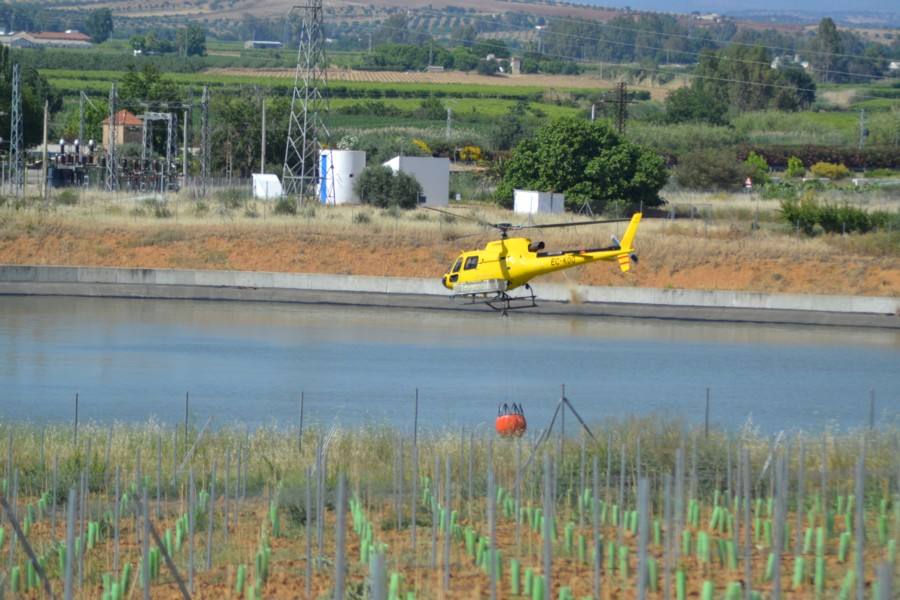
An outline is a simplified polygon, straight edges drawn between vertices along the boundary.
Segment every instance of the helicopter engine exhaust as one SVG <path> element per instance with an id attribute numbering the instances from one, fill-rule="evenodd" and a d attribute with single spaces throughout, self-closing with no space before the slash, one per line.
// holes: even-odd
<path id="1" fill-rule="evenodd" d="M 528 252 L 539 252 L 545 248 L 545 244 L 542 240 L 538 242 L 534 242 L 528 245 Z"/>

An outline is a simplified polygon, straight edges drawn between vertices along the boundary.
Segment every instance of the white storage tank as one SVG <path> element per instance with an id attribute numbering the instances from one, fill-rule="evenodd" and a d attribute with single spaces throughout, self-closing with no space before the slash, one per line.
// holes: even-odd
<path id="1" fill-rule="evenodd" d="M 514 192 L 514 212 L 521 214 L 560 214 L 564 212 L 564 194 L 560 193 L 534 191 L 530 190 L 520 190 L 516 189 Z"/>
<path id="2" fill-rule="evenodd" d="M 324 204 L 351 204 L 361 202 L 354 191 L 355 181 L 366 167 L 366 153 L 362 151 L 331 149 L 325 149 L 320 152 L 320 184 L 319 188 L 320 202 Z"/>

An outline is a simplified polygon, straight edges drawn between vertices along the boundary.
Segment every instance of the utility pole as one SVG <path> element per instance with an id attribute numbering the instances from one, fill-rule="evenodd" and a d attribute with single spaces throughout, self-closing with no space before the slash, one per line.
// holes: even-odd
<path id="1" fill-rule="evenodd" d="M 106 190 L 110 192 L 115 192 L 118 188 L 117 155 L 116 149 L 118 124 L 117 122 L 116 105 L 117 96 L 115 83 L 113 83 L 110 90 L 108 112 L 109 110 L 108 138 L 106 152 Z"/>
<path id="2" fill-rule="evenodd" d="M 859 118 L 859 149 L 863 149 L 868 133 L 865 123 L 865 110 L 861 108 Z"/>
<path id="3" fill-rule="evenodd" d="M 80 144 L 84 144 L 84 125 L 85 121 L 84 104 L 85 94 L 81 90 L 79 98 L 79 113 L 80 117 L 79 124 L 79 135 L 78 140 Z"/>
<path id="4" fill-rule="evenodd" d="M 209 118 L 209 104 L 210 98 L 208 86 L 204 86 L 201 101 L 201 131 L 200 154 L 201 163 L 200 168 L 200 178 L 199 195 L 201 198 L 206 196 L 209 183 L 210 171 L 210 143 Z"/>
<path id="5" fill-rule="evenodd" d="M 182 174 L 182 187 L 186 187 L 188 180 L 188 158 L 189 136 L 189 111 L 185 108 L 183 112 L 183 157 Z"/>
<path id="6" fill-rule="evenodd" d="M 49 101 L 45 99 L 43 118 L 43 135 L 42 158 L 42 185 L 41 189 L 43 201 L 45 205 L 47 204 L 49 195 L 48 174 L 48 150 L 47 146 L 48 136 L 48 123 Z"/>
<path id="7" fill-rule="evenodd" d="M 446 136 L 448 139 L 451 137 L 452 129 L 452 108 L 447 107 L 447 115 L 446 132 Z"/>
<path id="8" fill-rule="evenodd" d="M 591 109 L 590 118 L 591 122 L 594 122 L 596 118 L 596 104 L 592 102 Z"/>
<path id="9" fill-rule="evenodd" d="M 266 100 L 263 96 L 262 101 L 261 137 L 261 147 L 260 170 L 261 175 L 265 173 L 266 153 Z"/>
<path id="10" fill-rule="evenodd" d="M 623 134 L 625 130 L 625 124 L 627 117 L 627 95 L 625 82 L 620 82 L 617 87 L 616 108 L 616 128 L 619 133 Z"/>

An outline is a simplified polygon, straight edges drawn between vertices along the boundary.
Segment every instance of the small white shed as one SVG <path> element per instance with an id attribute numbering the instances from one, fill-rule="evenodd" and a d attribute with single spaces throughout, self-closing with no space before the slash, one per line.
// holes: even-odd
<path id="1" fill-rule="evenodd" d="M 280 181 L 276 174 L 252 174 L 252 193 L 254 199 L 268 200 L 280 198 L 283 194 L 283 189 Z"/>
<path id="2" fill-rule="evenodd" d="M 564 212 L 564 194 L 560 193 L 534 191 L 528 190 L 520 190 L 516 189 L 514 192 L 514 212 L 520 214 L 560 214 Z"/>
<path id="3" fill-rule="evenodd" d="M 412 176 L 419 182 L 423 189 L 423 198 L 420 198 L 420 203 L 429 206 L 447 206 L 449 202 L 449 158 L 397 156 L 383 164 L 396 172 L 400 171 Z"/>

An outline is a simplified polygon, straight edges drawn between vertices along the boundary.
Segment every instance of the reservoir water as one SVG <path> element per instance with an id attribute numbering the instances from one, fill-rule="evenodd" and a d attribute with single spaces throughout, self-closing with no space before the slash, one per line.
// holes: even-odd
<path id="1" fill-rule="evenodd" d="M 215 424 L 296 425 L 300 391 L 305 393 L 306 418 L 316 423 L 350 425 L 373 422 L 411 428 L 414 392 L 420 390 L 420 424 L 427 428 L 491 426 L 499 402 L 522 402 L 532 428 L 547 424 L 565 383 L 567 397 L 588 421 L 648 414 L 702 422 L 707 386 L 711 392 L 711 422 L 736 430 L 749 422 L 764 431 L 858 427 L 868 422 L 870 390 L 875 391 L 878 422 L 900 420 L 900 335 L 897 331 L 698 323 L 654 320 L 550 317 L 518 313 L 504 319 L 495 314 L 328 307 L 283 304 L 33 297 L 0 297 L 0 419 L 42 423 L 71 421 L 76 391 L 80 398 L 80 419 L 104 422 L 156 419 L 173 424 L 183 419 L 185 392 L 190 392 L 192 418 Z"/>

